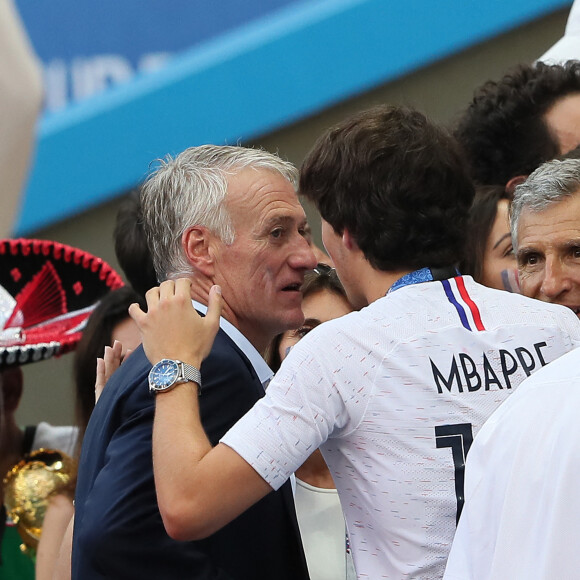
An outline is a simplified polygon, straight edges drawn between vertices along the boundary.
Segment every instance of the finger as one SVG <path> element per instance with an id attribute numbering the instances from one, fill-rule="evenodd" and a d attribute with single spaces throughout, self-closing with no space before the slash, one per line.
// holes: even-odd
<path id="1" fill-rule="evenodd" d="M 146 292 L 145 297 L 148 302 L 149 298 L 154 299 L 159 296 L 159 286 L 155 286 L 151 288 Z"/>
<path id="2" fill-rule="evenodd" d="M 138 303 L 132 303 L 129 307 L 128 312 L 130 316 L 140 329 L 147 316 L 145 312 L 143 311 Z"/>
<path id="3" fill-rule="evenodd" d="M 109 379 L 119 366 L 120 364 L 120 354 L 119 350 L 112 347 L 106 346 L 104 355 L 105 367 L 105 380 L 108 381 Z"/>
<path id="4" fill-rule="evenodd" d="M 109 346 L 105 346 L 103 357 L 104 363 L 105 364 L 104 375 L 105 381 L 107 381 L 111 373 L 110 374 L 109 370 L 112 360 L 112 354 L 113 352 L 111 347 Z"/>
<path id="5" fill-rule="evenodd" d="M 103 358 L 97 358 L 96 374 L 95 391 L 95 405 L 103 391 L 103 389 L 106 381 L 105 376 L 105 362 Z"/>
<path id="6" fill-rule="evenodd" d="M 208 309 L 205 318 L 216 331 L 219 326 L 219 321 L 222 309 L 223 303 L 221 291 L 221 287 L 215 284 L 210 290 L 208 304 Z"/>
<path id="7" fill-rule="evenodd" d="M 191 293 L 191 289 L 192 283 L 191 279 L 187 278 L 180 278 L 175 281 L 175 295 L 183 295 L 190 299 Z"/>
<path id="8" fill-rule="evenodd" d="M 172 297 L 175 293 L 175 284 L 174 280 L 169 279 L 164 281 L 159 287 L 159 299 L 162 300 Z"/>
<path id="9" fill-rule="evenodd" d="M 159 301 L 160 291 L 158 286 L 152 288 L 146 292 L 145 297 L 147 305 L 147 309 L 150 310 L 158 304 Z"/>
<path id="10" fill-rule="evenodd" d="M 123 362 L 134 352 L 133 349 L 127 349 L 123 358 Z"/>
<path id="11" fill-rule="evenodd" d="M 122 353 L 122 344 L 119 340 L 115 340 L 112 349 L 113 347 L 113 353 L 114 357 L 119 358 L 121 357 Z"/>

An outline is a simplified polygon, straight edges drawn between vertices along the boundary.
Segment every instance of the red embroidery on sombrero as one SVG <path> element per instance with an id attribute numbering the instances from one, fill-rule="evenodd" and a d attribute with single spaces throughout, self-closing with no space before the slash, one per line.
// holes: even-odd
<path id="1" fill-rule="evenodd" d="M 51 262 L 46 262 L 42 268 L 24 287 L 15 298 L 16 304 L 11 316 L 6 323 L 5 328 L 18 327 L 25 329 L 63 314 L 67 312 L 66 295 L 63 289 L 61 280 Z"/>

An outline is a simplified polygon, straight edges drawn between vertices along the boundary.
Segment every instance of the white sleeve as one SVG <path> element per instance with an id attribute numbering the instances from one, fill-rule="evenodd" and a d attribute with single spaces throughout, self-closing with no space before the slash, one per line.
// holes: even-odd
<path id="1" fill-rule="evenodd" d="M 330 437 L 335 437 L 352 428 L 359 418 L 350 416 L 345 401 L 358 390 L 340 375 L 344 362 L 343 358 L 329 356 L 328 348 L 321 348 L 325 335 L 312 332 L 293 349 L 270 384 L 264 397 L 222 438 L 221 442 L 232 448 L 252 466 L 274 489 L 278 489 L 295 470 L 302 465 L 306 458 Z M 362 404 L 356 409 L 364 407 L 366 396 L 356 394 Z"/>
<path id="2" fill-rule="evenodd" d="M 449 556 L 447 562 L 444 575 L 442 580 L 471 580 L 475 577 L 472 573 L 474 564 L 473 560 L 475 549 L 474 542 L 477 543 L 478 539 L 472 535 L 470 525 L 471 511 L 467 508 L 468 504 L 466 503 L 462 512 L 454 538 Z M 483 571 L 480 571 L 479 578 L 483 577 Z"/>
<path id="3" fill-rule="evenodd" d="M 576 314 L 570 309 L 564 306 L 565 310 L 566 321 L 561 326 L 564 330 L 568 332 L 572 339 L 572 349 L 580 347 L 580 322 Z"/>
<path id="4" fill-rule="evenodd" d="M 481 481 L 482 473 L 485 477 L 480 454 L 480 446 L 483 435 L 480 439 L 481 430 L 475 438 L 466 460 L 465 481 L 465 503 L 458 524 L 446 566 L 445 572 L 442 580 L 471 580 L 475 577 L 480 578 L 486 578 L 488 570 L 484 565 L 483 569 L 479 568 L 482 562 L 486 563 L 488 559 L 491 560 L 493 556 L 493 548 L 477 535 L 472 528 L 477 528 L 485 518 L 486 509 L 491 508 L 482 504 L 481 498 L 478 494 L 478 488 Z M 473 572 L 477 569 L 477 575 Z"/>
<path id="5" fill-rule="evenodd" d="M 0 237 L 9 236 L 14 225 L 14 217 L 17 211 L 34 143 L 36 121 L 41 107 L 43 93 L 41 68 L 33 51 L 12 0 L 0 0 L 0 128 L 0 174 L 2 178 L 2 191 L 3 209 L 0 213 Z"/>

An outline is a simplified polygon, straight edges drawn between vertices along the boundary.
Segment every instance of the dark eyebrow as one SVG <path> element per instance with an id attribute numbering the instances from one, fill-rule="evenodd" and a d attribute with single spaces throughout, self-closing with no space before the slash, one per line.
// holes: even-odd
<path id="1" fill-rule="evenodd" d="M 313 318 L 306 318 L 302 326 L 311 326 L 313 327 L 317 326 L 321 324 L 321 322 L 319 319 Z"/>
<path id="2" fill-rule="evenodd" d="M 564 245 L 563 243 L 564 247 L 569 248 L 578 248 L 576 247 L 580 246 L 580 239 L 570 239 L 572 240 L 568 240 Z"/>
<path id="3" fill-rule="evenodd" d="M 493 247 L 493 249 L 496 249 L 500 243 L 504 240 L 509 237 L 511 240 L 511 233 L 506 233 L 497 241 Z"/>
<path id="4" fill-rule="evenodd" d="M 533 254 L 537 254 L 541 253 L 539 252 L 534 248 L 531 248 L 527 247 L 529 248 L 522 248 L 517 251 L 516 258 L 517 262 L 520 263 L 525 257 L 530 255 Z"/>

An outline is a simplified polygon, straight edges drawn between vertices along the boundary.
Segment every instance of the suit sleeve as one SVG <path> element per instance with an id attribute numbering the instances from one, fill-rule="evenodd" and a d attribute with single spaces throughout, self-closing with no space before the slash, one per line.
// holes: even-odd
<path id="1" fill-rule="evenodd" d="M 210 357 L 202 364 L 201 369 L 203 386 L 200 398 L 200 410 L 202 423 L 212 445 L 216 445 L 224 434 L 264 395 L 264 391 L 250 363 L 229 338 L 220 332 L 220 341 Z"/>
<path id="2" fill-rule="evenodd" d="M 127 580 L 147 578 L 177 578 L 192 577 L 208 580 L 231 580 L 232 576 L 218 565 L 220 560 L 212 557 L 212 540 L 197 542 L 177 542 L 167 535 L 158 509 L 153 474 L 151 442 L 155 400 L 148 392 L 147 374 L 150 367 L 141 350 L 135 352 L 112 378 L 94 412 L 84 441 L 77 492 L 77 515 L 75 523 L 73 561 L 73 578 L 87 580 L 106 578 L 123 578 Z"/>

